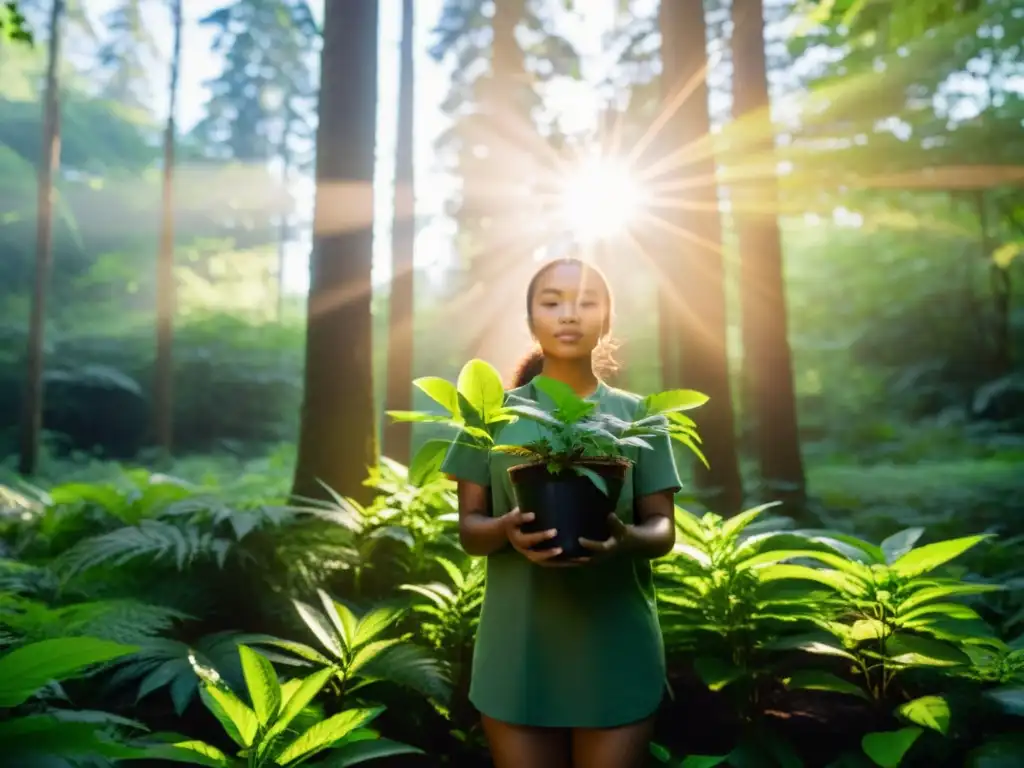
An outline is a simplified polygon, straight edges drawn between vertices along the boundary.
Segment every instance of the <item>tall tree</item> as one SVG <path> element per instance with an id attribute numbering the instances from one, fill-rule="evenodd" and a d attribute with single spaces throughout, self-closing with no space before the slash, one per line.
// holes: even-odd
<path id="1" fill-rule="evenodd" d="M 35 270 L 27 348 L 27 376 L 22 418 L 22 431 L 18 471 L 27 476 L 33 475 L 37 468 L 42 429 L 44 398 L 44 342 L 46 311 L 46 301 L 52 267 L 52 243 L 54 178 L 58 171 L 60 162 L 60 95 L 59 70 L 61 55 L 61 27 L 64 11 L 64 0 L 53 0 L 49 23 L 48 61 L 44 97 L 44 117 L 42 151 L 38 171 L 36 251 Z"/>
<path id="2" fill-rule="evenodd" d="M 365 500 L 370 492 L 363 484 L 368 468 L 377 462 L 376 424 L 372 368 L 371 283 L 374 203 L 373 186 L 376 138 L 378 9 L 377 0 L 349 0 L 345 3 L 326 2 L 317 141 L 314 237 L 308 307 L 305 384 L 293 495 L 324 497 L 323 483 L 341 494 Z"/>
<path id="3" fill-rule="evenodd" d="M 451 89 L 442 107 L 452 118 L 453 127 L 437 144 L 462 180 L 461 200 L 452 208 L 459 225 L 461 250 L 466 258 L 467 289 L 451 309 L 454 314 L 473 317 L 472 336 L 465 340 L 470 354 L 482 356 L 504 369 L 523 351 L 509 344 L 511 332 L 518 334 L 520 325 L 510 323 L 503 309 L 518 288 L 515 270 L 531 268 L 527 256 L 542 242 L 545 233 L 535 226 L 539 217 L 531 214 L 529 196 L 522 192 L 536 176 L 543 175 L 542 161 L 553 153 L 538 128 L 541 99 L 536 87 L 549 78 L 575 75 L 580 61 L 572 46 L 552 30 L 546 4 L 532 0 L 491 3 L 480 0 L 446 0 L 436 31 L 435 58 L 450 57 L 454 63 Z"/>
<path id="4" fill-rule="evenodd" d="M 413 0 L 403 0 L 401 49 L 392 242 L 392 265 L 389 316 L 386 403 L 387 410 L 410 410 L 414 351 L 414 307 L 415 295 L 414 246 L 416 229 L 414 171 L 414 40 L 415 32 Z M 384 455 L 408 465 L 411 453 L 411 423 L 390 423 L 384 429 Z"/>
<path id="5" fill-rule="evenodd" d="M 777 217 L 779 199 L 765 52 L 763 0 L 733 3 L 732 19 L 733 95 L 734 132 L 745 139 L 732 159 L 739 167 L 749 167 L 731 187 L 740 256 L 740 285 L 744 388 L 751 408 L 755 446 L 761 481 L 774 496 L 780 493 L 797 502 L 803 501 L 805 480 L 800 445 L 792 356 L 789 340 L 781 238 Z"/>
<path id="6" fill-rule="evenodd" d="M 120 0 L 103 18 L 105 30 L 97 57 L 102 96 L 136 109 L 148 110 L 151 106 L 151 92 L 148 74 L 151 66 L 150 58 L 156 55 L 156 41 L 148 29 L 143 16 L 143 0 Z"/>
<path id="7" fill-rule="evenodd" d="M 672 153 L 662 159 L 668 171 L 665 185 L 681 191 L 673 205 L 662 214 L 672 235 L 659 257 L 665 277 L 660 309 L 671 319 L 675 340 L 682 349 L 678 383 L 706 393 L 711 399 L 698 418 L 710 470 L 699 463 L 694 464 L 696 485 L 720 512 L 731 515 L 742 505 L 743 492 L 737 454 L 728 356 L 724 269 L 715 157 L 711 148 L 711 129 L 706 79 L 707 49 L 704 10 L 701 0 L 662 0 L 659 13 L 662 44 L 664 110 L 669 117 L 662 130 Z"/>
<path id="8" fill-rule="evenodd" d="M 173 332 L 176 301 L 176 278 L 174 270 L 174 177 L 176 130 L 176 115 L 182 43 L 182 0 L 171 0 L 173 40 L 168 97 L 168 114 L 164 133 L 162 183 L 161 231 L 157 261 L 156 300 L 157 330 L 153 407 L 154 429 L 157 444 L 167 456 L 171 453 L 173 446 Z"/>
<path id="9" fill-rule="evenodd" d="M 311 121 L 316 91 L 313 52 L 319 33 L 307 0 L 231 0 L 202 19 L 202 24 L 214 30 L 213 51 L 224 56 L 224 66 L 218 75 L 206 83 L 210 92 L 205 113 L 192 132 L 192 138 L 209 160 L 240 164 L 241 179 L 234 182 L 237 196 L 245 201 L 224 214 L 224 226 L 246 247 L 269 244 L 290 234 L 288 218 L 295 204 L 279 180 L 289 181 L 291 170 L 308 168 L 312 160 L 306 147 L 312 144 L 313 130 Z M 271 164 L 281 167 L 281 173 L 273 173 Z"/>

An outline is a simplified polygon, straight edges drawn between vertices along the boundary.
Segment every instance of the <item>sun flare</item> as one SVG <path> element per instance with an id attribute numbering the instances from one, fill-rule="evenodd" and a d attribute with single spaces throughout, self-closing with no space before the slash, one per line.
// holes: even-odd
<path id="1" fill-rule="evenodd" d="M 575 236 L 584 241 L 591 241 L 615 236 L 626 231 L 642 207 L 642 191 L 625 163 L 611 158 L 595 157 L 589 159 L 568 177 L 563 187 L 561 197 L 562 211 L 566 224 Z"/>

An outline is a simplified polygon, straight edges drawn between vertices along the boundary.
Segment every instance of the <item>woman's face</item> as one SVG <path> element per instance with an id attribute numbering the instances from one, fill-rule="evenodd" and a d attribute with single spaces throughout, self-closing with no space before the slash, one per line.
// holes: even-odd
<path id="1" fill-rule="evenodd" d="M 575 264 L 560 264 L 545 270 L 538 279 L 532 299 L 532 332 L 546 357 L 565 359 L 589 357 L 607 330 L 610 303 L 599 277 Z"/>

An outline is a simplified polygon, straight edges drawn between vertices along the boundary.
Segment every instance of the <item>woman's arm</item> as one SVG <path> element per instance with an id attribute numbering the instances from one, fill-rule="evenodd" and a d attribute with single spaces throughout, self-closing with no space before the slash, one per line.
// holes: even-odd
<path id="1" fill-rule="evenodd" d="M 673 489 L 659 492 L 638 497 L 636 501 L 636 524 L 629 526 L 629 530 L 624 542 L 626 550 L 637 556 L 653 559 L 667 555 L 674 547 L 676 535 L 674 517 L 675 511 Z"/>
<path id="2" fill-rule="evenodd" d="M 509 544 L 505 517 L 493 518 L 487 512 L 490 488 L 467 480 L 458 480 L 457 485 L 459 520 L 459 531 L 460 543 L 467 554 L 474 556 L 488 556 Z"/>

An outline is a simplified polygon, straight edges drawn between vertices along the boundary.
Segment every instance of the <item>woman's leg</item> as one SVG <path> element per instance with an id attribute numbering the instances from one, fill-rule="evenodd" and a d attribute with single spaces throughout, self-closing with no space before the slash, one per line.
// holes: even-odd
<path id="1" fill-rule="evenodd" d="M 495 768 L 571 768 L 568 732 L 562 729 L 532 727 L 509 724 L 483 716 L 482 722 Z"/>
<path id="2" fill-rule="evenodd" d="M 653 735 L 653 717 L 639 722 L 617 727 L 600 729 L 573 729 L 572 734 L 572 768 L 643 768 L 649 749 L 649 743 Z"/>

